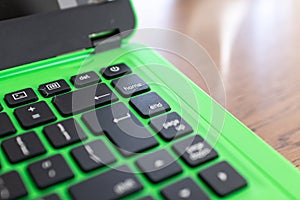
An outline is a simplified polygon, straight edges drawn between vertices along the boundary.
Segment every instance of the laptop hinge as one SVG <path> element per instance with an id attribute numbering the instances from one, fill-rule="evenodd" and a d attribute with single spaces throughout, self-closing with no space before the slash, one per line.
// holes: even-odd
<path id="1" fill-rule="evenodd" d="M 119 30 L 115 29 L 117 30 L 113 30 L 90 35 L 90 38 L 92 42 L 93 48 L 94 46 L 94 52 L 92 53 L 96 54 L 113 49 L 118 48 L 121 46 L 122 37 L 121 36 Z"/>

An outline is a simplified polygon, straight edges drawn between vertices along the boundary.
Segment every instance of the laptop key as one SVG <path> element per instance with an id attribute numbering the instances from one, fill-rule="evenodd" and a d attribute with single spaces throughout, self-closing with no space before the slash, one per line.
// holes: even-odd
<path id="1" fill-rule="evenodd" d="M 165 140 L 169 141 L 173 139 L 174 138 L 179 137 L 192 132 L 193 130 L 191 126 L 175 112 L 174 112 L 155 118 L 150 121 L 150 125 L 154 130 L 155 132 L 160 134 Z"/>
<path id="2" fill-rule="evenodd" d="M 209 198 L 200 188 L 191 178 L 186 178 L 184 179 L 169 186 L 168 186 L 161 191 L 161 194 L 168 200 L 209 200 Z"/>
<path id="3" fill-rule="evenodd" d="M 39 189 L 43 189 L 59 183 L 70 179 L 74 177 L 74 175 L 72 171 L 65 160 L 62 156 L 58 154 L 50 157 L 46 159 L 33 163 L 28 166 L 28 170 L 34 181 Z"/>
<path id="4" fill-rule="evenodd" d="M 27 89 L 22 90 L 8 94 L 5 95 L 5 100 L 8 106 L 12 108 L 15 107 L 26 104 L 33 102 L 38 100 L 37 96 L 31 88 L 27 88 Z"/>
<path id="5" fill-rule="evenodd" d="M 52 194 L 38 199 L 36 200 L 61 200 L 61 198 L 56 194 Z"/>
<path id="6" fill-rule="evenodd" d="M 43 145 L 38 137 L 35 132 L 29 132 L 3 141 L 2 144 L 3 151 L 4 151 L 8 158 L 11 163 L 17 163 L 37 156 L 46 153 L 46 151 Z"/>
<path id="7" fill-rule="evenodd" d="M 131 69 L 125 64 L 121 63 L 122 64 L 118 64 L 114 65 L 101 69 L 101 71 L 100 71 L 103 76 L 107 79 L 111 79 L 119 77 L 126 74 L 131 73 Z"/>
<path id="8" fill-rule="evenodd" d="M 152 93 L 145 94 L 131 99 L 129 103 L 143 118 L 149 118 L 156 115 L 166 112 L 170 110 L 170 106 L 156 93 L 154 92 L 150 92 Z"/>
<path id="9" fill-rule="evenodd" d="M 196 135 L 176 143 L 172 146 L 175 151 L 189 166 L 194 167 L 198 166 L 204 163 L 214 159 L 218 157 L 218 156 L 217 152 L 201 137 L 202 136 Z"/>
<path id="10" fill-rule="evenodd" d="M 87 172 L 95 169 L 112 163 L 116 161 L 116 159 L 112 153 L 110 151 L 106 145 L 102 140 L 98 140 L 91 142 L 84 145 L 76 148 L 71 151 L 72 156 L 76 161 L 80 167 L 84 172 Z"/>
<path id="11" fill-rule="evenodd" d="M 73 85 L 77 88 L 80 88 L 95 84 L 99 82 L 100 82 L 100 78 L 95 72 L 91 71 L 92 72 L 88 72 L 77 75 L 71 77 L 71 81 Z"/>
<path id="12" fill-rule="evenodd" d="M 67 92 L 71 90 L 71 89 L 67 83 L 66 81 L 61 79 L 62 80 L 59 80 L 44 84 L 39 86 L 39 90 L 43 97 L 50 97 Z"/>
<path id="13" fill-rule="evenodd" d="M 141 123 L 126 106 L 122 103 L 117 103 L 110 106 L 107 106 L 85 114 L 82 117 L 83 120 L 92 132 L 96 135 L 103 133 L 105 133 L 110 140 L 120 149 L 124 156 L 128 156 L 134 153 L 138 153 L 154 147 L 158 145 L 157 140 L 153 136 Z"/>
<path id="14" fill-rule="evenodd" d="M 3 137 L 13 134 L 17 131 L 16 130 L 9 117 L 6 113 L 0 113 L 0 138 Z"/>
<path id="15" fill-rule="evenodd" d="M 17 119 L 20 123 L 23 128 L 25 129 L 29 129 L 52 122 L 56 120 L 55 116 L 47 104 L 43 101 L 36 103 L 19 108 L 17 108 L 14 112 L 15 115 Z"/>
<path id="16" fill-rule="evenodd" d="M 115 80 L 114 79 L 111 83 L 114 88 L 124 97 L 126 98 L 129 97 L 146 92 L 150 90 L 149 86 L 138 76 L 134 74 L 130 75 L 128 75 L 119 79 Z"/>
<path id="17" fill-rule="evenodd" d="M 199 173 L 199 177 L 218 195 L 222 197 L 226 196 L 237 190 L 246 186 L 247 184 L 246 180 L 233 168 L 227 163 L 228 162 L 223 161 L 203 170 Z"/>
<path id="18" fill-rule="evenodd" d="M 102 200 L 115 200 L 120 199 L 129 195 L 137 192 L 143 189 L 143 187 L 132 171 L 125 165 L 110 170 L 73 186 L 69 188 L 69 192 L 74 200 L 99 200 L 100 196 Z"/>
<path id="19" fill-rule="evenodd" d="M 68 119 L 45 127 L 43 131 L 45 135 L 52 145 L 53 147 L 57 148 L 61 148 L 84 140 L 88 137 L 86 135 L 80 126 L 76 121 L 75 119 Z"/>
<path id="20" fill-rule="evenodd" d="M 112 102 L 118 101 L 118 97 L 109 89 L 107 85 L 103 84 L 97 84 L 99 85 L 92 86 L 79 90 L 62 95 L 54 97 L 52 101 L 55 106 L 58 110 L 63 116 L 70 116 L 74 114 L 77 114 L 84 111 L 101 106 L 106 105 Z"/>
<path id="21" fill-rule="evenodd" d="M 141 170 L 153 183 L 157 183 L 176 175 L 182 172 L 182 168 L 181 167 L 173 157 L 165 150 L 160 150 L 142 157 L 137 160 L 136 163 Z"/>
<path id="22" fill-rule="evenodd" d="M 0 200 L 13 200 L 21 198 L 27 196 L 28 193 L 26 188 L 19 174 L 15 171 L 13 171 L 0 175 Z"/>

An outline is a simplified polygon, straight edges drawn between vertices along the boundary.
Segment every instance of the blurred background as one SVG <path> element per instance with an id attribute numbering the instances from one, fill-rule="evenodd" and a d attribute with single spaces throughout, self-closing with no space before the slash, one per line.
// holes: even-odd
<path id="1" fill-rule="evenodd" d="M 186 35 L 204 47 L 217 65 L 225 88 L 226 102 L 219 102 L 247 126 L 300 169 L 300 34 L 300 1 L 296 0 L 195 0 L 153 0 L 149 1 L 143 0 L 133 0 L 138 17 L 139 28 L 159 28 L 175 30 Z M 205 82 L 199 79 L 187 65 L 182 61 L 173 57 L 169 57 L 170 61 L 204 90 L 209 93 Z"/>

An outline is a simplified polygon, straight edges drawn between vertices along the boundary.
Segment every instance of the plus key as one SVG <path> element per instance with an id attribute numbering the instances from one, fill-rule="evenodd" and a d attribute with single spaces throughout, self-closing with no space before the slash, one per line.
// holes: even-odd
<path id="1" fill-rule="evenodd" d="M 28 129 L 36 127 L 56 120 L 56 117 L 48 106 L 44 101 L 43 101 L 36 103 L 26 106 L 16 109 L 14 113 L 17 119 L 20 123 L 21 125 L 24 129 Z"/>

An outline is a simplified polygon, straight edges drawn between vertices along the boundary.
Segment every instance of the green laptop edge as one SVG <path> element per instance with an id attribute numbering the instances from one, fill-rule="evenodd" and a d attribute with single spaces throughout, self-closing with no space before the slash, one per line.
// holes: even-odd
<path id="1" fill-rule="evenodd" d="M 70 83 L 70 77 L 83 72 L 93 71 L 100 75 L 99 70 L 112 64 L 125 63 L 132 69 L 132 73 L 139 75 L 145 82 L 150 84 L 151 91 L 157 92 L 170 106 L 172 111 L 178 112 L 193 128 L 193 133 L 175 139 L 171 142 L 166 142 L 157 135 L 155 137 L 160 145 L 139 155 L 127 158 L 123 157 L 120 153 L 104 135 L 94 136 L 81 120 L 82 113 L 74 116 L 88 136 L 87 142 L 97 139 L 103 140 L 116 157 L 118 161 L 106 167 L 97 169 L 88 173 L 83 173 L 72 158 L 70 154 L 71 149 L 82 144 L 75 144 L 59 150 L 53 148 L 42 132 L 42 127 L 34 128 L 47 150 L 46 154 L 14 165 L 10 164 L 3 151 L 0 151 L 0 162 L 2 166 L 0 170 L 0 175 L 13 170 L 17 170 L 24 181 L 29 194 L 25 199 L 36 199 L 54 193 L 59 194 L 62 199 L 72 199 L 67 190 L 70 186 L 125 163 L 135 172 L 145 189 L 123 199 L 137 199 L 149 195 L 156 199 L 164 199 L 160 193 L 161 189 L 186 177 L 191 177 L 211 199 L 288 199 L 300 199 L 300 174 L 299 170 L 228 112 L 208 95 L 167 61 L 151 49 L 140 44 L 131 44 L 129 37 L 123 42 L 122 47 L 97 54 L 91 55 L 93 48 L 37 62 L 6 70 L 0 72 L 0 89 L 1 104 L 14 123 L 18 134 L 29 132 L 22 129 L 13 114 L 13 110 L 6 105 L 3 99 L 4 95 L 25 88 L 32 88 L 38 96 L 38 100 L 45 100 L 57 117 L 57 122 L 66 119 L 60 115 L 51 102 L 51 98 L 44 98 L 38 91 L 38 86 L 45 83 L 60 79 L 66 80 L 73 91 L 77 89 Z M 58 153 L 64 156 L 74 173 L 75 178 L 43 190 L 37 188 L 27 172 L 27 165 Z M 247 180 L 247 186 L 223 198 L 218 197 L 197 175 L 200 171 L 221 161 L 227 161 Z M 153 184 L 141 173 L 135 163 L 137 158 L 162 148 L 167 149 L 177 160 L 183 169 L 182 173 L 158 184 Z M 180 141 L 198 133 L 209 142 L 219 154 L 218 158 L 194 168 L 187 166 L 175 153 L 172 149 L 174 142 Z M 130 107 L 128 98 L 124 98 L 115 91 L 110 82 L 101 77 L 102 83 L 106 83 L 117 95 L 120 101 L 125 103 L 144 125 L 148 127 L 149 119 L 142 119 L 135 110 Z M 191 98 L 187 97 L 186 89 L 187 85 L 193 93 Z M 156 133 L 149 127 L 149 131 L 155 135 Z M 0 138 L 1 142 L 10 137 Z M 220 119 L 222 126 L 218 125 Z"/>

